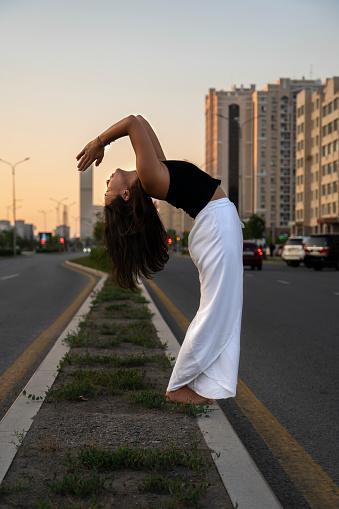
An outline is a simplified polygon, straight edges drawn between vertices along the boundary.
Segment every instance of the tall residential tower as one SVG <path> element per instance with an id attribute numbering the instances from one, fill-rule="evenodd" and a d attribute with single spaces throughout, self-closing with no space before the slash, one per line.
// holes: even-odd
<path id="1" fill-rule="evenodd" d="M 208 173 L 222 179 L 222 184 L 230 199 L 236 204 L 240 217 L 246 219 L 254 213 L 266 221 L 266 233 L 275 236 L 288 231 L 294 218 L 295 202 L 296 120 L 296 96 L 302 90 L 314 91 L 321 89 L 321 82 L 312 80 L 292 80 L 288 78 L 280 78 L 276 84 L 267 84 L 263 90 L 257 91 L 254 84 L 247 88 L 234 86 L 231 91 L 217 91 L 211 88 L 205 100 L 206 128 L 206 169 Z"/>

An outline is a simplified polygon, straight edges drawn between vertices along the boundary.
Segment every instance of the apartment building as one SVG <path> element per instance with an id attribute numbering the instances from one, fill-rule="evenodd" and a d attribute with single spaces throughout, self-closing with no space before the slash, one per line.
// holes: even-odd
<path id="1" fill-rule="evenodd" d="M 292 80 L 288 78 L 279 78 L 275 84 L 267 84 L 263 90 L 257 91 L 254 84 L 247 88 L 234 86 L 231 91 L 217 91 L 211 88 L 205 99 L 206 131 L 206 169 L 208 173 L 222 179 L 222 184 L 231 200 L 235 203 L 242 220 L 254 213 L 266 221 L 266 235 L 278 236 L 290 231 L 290 227 L 295 218 L 295 203 L 297 94 L 304 90 L 310 92 L 321 89 L 321 82 L 317 80 Z"/>
<path id="2" fill-rule="evenodd" d="M 339 202 L 338 179 L 339 151 L 339 77 L 330 78 L 316 91 L 299 93 L 297 97 L 297 133 L 296 212 L 295 221 L 292 226 L 292 232 L 301 235 L 306 235 L 310 233 L 324 233 L 339 232 Z"/>

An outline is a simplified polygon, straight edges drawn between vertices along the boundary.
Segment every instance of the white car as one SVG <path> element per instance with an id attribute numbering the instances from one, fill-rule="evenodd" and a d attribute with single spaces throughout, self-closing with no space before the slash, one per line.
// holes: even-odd
<path id="1" fill-rule="evenodd" d="M 296 267 L 298 267 L 301 261 L 303 262 L 305 255 L 305 253 L 303 245 L 307 237 L 299 236 L 291 236 L 286 242 L 283 248 L 281 256 L 284 261 L 289 265 Z"/>

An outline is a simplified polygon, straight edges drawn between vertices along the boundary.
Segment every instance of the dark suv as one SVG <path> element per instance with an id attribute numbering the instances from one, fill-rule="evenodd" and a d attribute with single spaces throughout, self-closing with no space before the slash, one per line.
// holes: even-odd
<path id="1" fill-rule="evenodd" d="M 304 264 L 307 267 L 312 267 L 316 270 L 320 270 L 325 267 L 333 267 L 339 270 L 339 233 L 334 234 L 311 234 L 305 241 L 303 245 L 305 251 Z"/>

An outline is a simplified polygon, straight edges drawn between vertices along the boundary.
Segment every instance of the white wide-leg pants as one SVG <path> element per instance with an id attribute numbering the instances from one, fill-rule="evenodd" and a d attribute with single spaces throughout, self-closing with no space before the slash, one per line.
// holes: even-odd
<path id="1" fill-rule="evenodd" d="M 199 309 L 188 329 L 172 373 L 167 390 L 174 391 L 186 385 L 200 395 L 207 398 L 221 399 L 235 396 L 240 352 L 240 337 L 243 295 L 243 249 L 242 224 L 234 205 L 227 197 L 210 202 L 195 218 L 195 224 L 189 235 L 189 248 L 191 257 L 198 269 L 201 288 L 201 295 Z"/>

